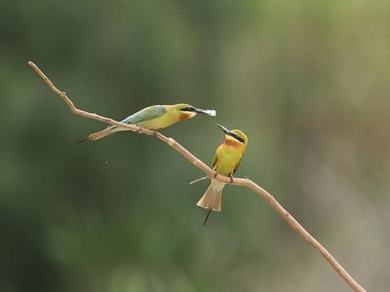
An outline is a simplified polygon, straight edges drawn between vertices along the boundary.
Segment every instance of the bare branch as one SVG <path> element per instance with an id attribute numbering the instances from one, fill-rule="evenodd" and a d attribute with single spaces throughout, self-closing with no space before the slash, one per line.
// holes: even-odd
<path id="1" fill-rule="evenodd" d="M 297 232 L 300 236 L 326 259 L 332 267 L 354 291 L 365 291 L 343 267 L 332 255 L 329 251 L 316 240 L 283 206 L 269 193 L 250 179 L 246 178 L 235 178 L 232 182 L 230 177 L 220 175 L 195 156 L 180 144 L 173 139 L 165 136 L 159 132 L 152 131 L 135 125 L 124 124 L 107 117 L 84 111 L 77 108 L 69 97 L 62 91 L 57 88 L 53 83 L 33 62 L 29 61 L 28 64 L 43 80 L 53 92 L 63 99 L 73 113 L 80 116 L 102 122 L 107 124 L 120 126 L 126 128 L 130 131 L 141 133 L 154 136 L 174 149 L 196 167 L 202 171 L 208 176 L 196 180 L 190 183 L 194 183 L 207 178 L 215 179 L 228 184 L 236 185 L 245 187 L 251 190 L 268 203 L 274 210 L 278 214 L 289 224 L 291 228 Z"/>

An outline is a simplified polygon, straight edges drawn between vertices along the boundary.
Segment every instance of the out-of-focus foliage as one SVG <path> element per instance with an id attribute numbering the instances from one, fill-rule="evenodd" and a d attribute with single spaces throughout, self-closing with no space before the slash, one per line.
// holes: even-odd
<path id="1" fill-rule="evenodd" d="M 205 182 L 190 186 L 188 181 L 203 175 L 168 147 L 149 137 L 128 133 L 121 133 L 96 143 L 74 145 L 73 141 L 104 126 L 72 115 L 65 106 L 25 64 L 30 59 L 38 63 L 59 86 L 69 94 L 81 108 L 119 119 L 145 106 L 185 101 L 200 107 L 218 109 L 217 119 L 199 117 L 164 130 L 204 161 L 210 161 L 223 135 L 214 125 L 217 121 L 229 127 L 243 129 L 250 137 L 248 150 L 238 175 L 248 176 L 267 188 L 315 236 L 371 291 L 384 291 L 389 287 L 390 155 L 390 9 L 387 1 L 270 1 L 121 1 L 19 1 L 1 0 L 0 5 L 0 112 L 1 133 L 0 154 L 1 167 L 0 184 L 0 290 L 6 292 L 33 291 L 141 291 L 350 291 L 334 271 L 261 200 L 245 189 L 227 186 L 224 192 L 223 213 L 212 216 L 206 228 L 201 225 L 205 212 L 194 205 L 207 186 Z"/>

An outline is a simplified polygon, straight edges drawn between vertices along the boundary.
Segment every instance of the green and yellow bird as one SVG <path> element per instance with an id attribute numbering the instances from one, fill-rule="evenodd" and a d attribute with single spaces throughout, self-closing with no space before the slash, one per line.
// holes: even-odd
<path id="1" fill-rule="evenodd" d="M 180 103 L 181 104 L 167 105 L 155 105 L 147 107 L 133 114 L 121 121 L 122 123 L 129 124 L 136 124 L 146 129 L 155 130 L 166 128 L 180 121 L 191 119 L 199 113 L 211 116 L 216 116 L 216 110 L 205 110 L 196 108 L 188 104 Z M 87 137 L 75 143 L 78 143 L 89 140 L 90 141 L 96 141 L 114 133 L 127 130 L 126 128 L 118 126 L 111 126 L 100 131 L 91 134 Z"/>
<path id="2" fill-rule="evenodd" d="M 212 164 L 212 168 L 219 174 L 232 177 L 234 173 L 238 170 L 241 161 L 246 151 L 248 139 L 244 132 L 238 129 L 230 130 L 221 125 L 217 124 L 217 125 L 225 134 L 224 142 L 217 148 L 215 157 Z M 225 183 L 212 179 L 208 188 L 196 205 L 209 210 L 205 219 L 204 225 L 207 223 L 208 217 L 211 211 L 221 212 L 222 206 L 222 191 L 225 185 Z"/>

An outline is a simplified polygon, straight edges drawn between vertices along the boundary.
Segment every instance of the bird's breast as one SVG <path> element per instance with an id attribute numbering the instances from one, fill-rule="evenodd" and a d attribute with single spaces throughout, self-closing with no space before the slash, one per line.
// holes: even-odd
<path id="1" fill-rule="evenodd" d="M 218 173 L 225 175 L 227 175 L 233 172 L 235 168 L 240 161 L 242 157 L 243 153 L 241 148 L 234 146 L 226 145 L 226 143 L 223 143 L 217 150 L 217 162 L 215 166 Z"/>

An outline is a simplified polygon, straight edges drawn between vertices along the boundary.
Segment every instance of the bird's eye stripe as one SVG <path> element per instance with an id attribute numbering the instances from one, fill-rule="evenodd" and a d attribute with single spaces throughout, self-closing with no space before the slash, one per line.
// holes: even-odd
<path id="1" fill-rule="evenodd" d="M 194 108 L 188 107 L 184 108 L 182 108 L 181 111 L 188 111 L 193 112 L 194 110 Z"/>
<path id="2" fill-rule="evenodd" d="M 232 135 L 234 138 L 242 143 L 244 143 L 244 139 L 243 139 L 237 135 L 236 134 L 232 134 Z"/>

